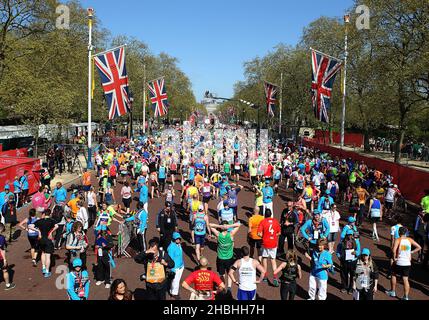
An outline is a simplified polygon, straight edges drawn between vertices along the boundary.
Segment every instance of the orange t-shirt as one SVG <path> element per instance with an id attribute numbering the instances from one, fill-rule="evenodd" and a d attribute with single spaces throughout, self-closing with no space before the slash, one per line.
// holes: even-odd
<path id="1" fill-rule="evenodd" d="M 90 186 L 91 184 L 91 176 L 90 172 L 84 172 L 83 175 L 82 179 L 83 181 L 83 185 L 86 186 Z"/>
<path id="2" fill-rule="evenodd" d="M 70 200 L 67 204 L 71 209 L 73 216 L 73 218 L 76 218 L 78 210 L 77 202 L 80 200 L 77 198 L 73 198 L 75 199 Z"/>
<path id="3" fill-rule="evenodd" d="M 255 215 L 250 218 L 248 223 L 249 225 L 249 235 L 251 239 L 256 240 L 261 240 L 262 238 L 257 235 L 259 225 L 264 218 L 262 215 Z"/>

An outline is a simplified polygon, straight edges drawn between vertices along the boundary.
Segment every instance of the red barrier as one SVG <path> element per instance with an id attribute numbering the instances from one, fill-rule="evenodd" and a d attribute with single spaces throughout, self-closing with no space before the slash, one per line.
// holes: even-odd
<path id="1" fill-rule="evenodd" d="M 1 144 L 0 144 L 0 151 L 1 153 L 3 149 L 3 145 Z"/>
<path id="2" fill-rule="evenodd" d="M 362 134 L 352 133 L 345 133 L 344 141 L 345 145 L 351 145 L 356 147 L 360 147 L 363 146 L 364 142 L 364 137 Z M 318 129 L 316 130 L 315 131 L 315 135 L 314 140 L 322 144 L 330 142 L 329 141 L 329 131 L 326 131 Z M 341 140 L 341 134 L 337 132 L 333 132 L 333 142 L 336 144 L 340 144 Z"/>
<path id="3" fill-rule="evenodd" d="M 25 158 L 13 157 L 0 157 L 0 189 L 2 189 L 5 184 L 9 184 L 11 188 L 11 191 L 13 191 L 13 184 L 15 176 L 21 177 L 26 169 L 29 173 L 28 177 L 29 185 L 29 193 L 32 194 L 38 191 L 40 178 L 38 173 L 34 173 L 33 171 L 41 170 L 40 160 L 38 159 Z"/>
<path id="4" fill-rule="evenodd" d="M 11 150 L 5 151 L 0 151 L 0 157 L 5 157 L 3 156 L 10 157 L 28 157 L 28 149 L 26 148 L 22 148 L 20 149 Z"/>
<path id="5" fill-rule="evenodd" d="M 377 158 L 364 156 L 351 151 L 347 151 L 327 145 L 325 145 L 306 139 L 304 145 L 318 149 L 329 154 L 334 157 L 338 157 L 341 159 L 350 158 L 356 161 L 364 161 L 364 163 L 370 167 L 378 169 L 382 172 L 387 171 L 394 177 L 393 183 L 397 184 L 402 193 L 406 199 L 420 205 L 421 198 L 424 196 L 424 190 L 429 188 L 429 172 L 424 171 L 408 167 Z"/>

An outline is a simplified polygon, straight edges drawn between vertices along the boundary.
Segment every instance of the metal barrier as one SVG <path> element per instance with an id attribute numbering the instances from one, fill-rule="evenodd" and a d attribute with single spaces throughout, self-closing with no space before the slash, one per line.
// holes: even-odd
<path id="1" fill-rule="evenodd" d="M 126 258 L 131 258 L 131 257 L 126 250 L 134 236 L 134 227 L 132 223 L 127 223 L 123 224 L 119 224 L 118 240 L 118 248 L 117 255 L 118 257 L 123 256 L 128 257 Z"/>

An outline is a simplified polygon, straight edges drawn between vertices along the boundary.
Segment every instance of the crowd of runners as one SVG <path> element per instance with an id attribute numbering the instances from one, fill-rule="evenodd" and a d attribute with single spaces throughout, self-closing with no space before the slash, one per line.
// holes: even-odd
<path id="1" fill-rule="evenodd" d="M 164 147 L 161 135 L 133 140 L 111 149 L 101 150 L 94 156 L 95 171 L 85 170 L 82 176 L 82 184 L 73 186 L 69 191 L 60 183 L 51 186 L 50 170 L 45 166 L 40 172 L 41 186 L 37 193 L 29 197 L 27 171 L 0 193 L 1 220 L 0 227 L 0 264 L 7 291 L 16 287 L 9 278 L 9 253 L 14 250 L 14 232 L 17 227 L 26 232 L 31 250 L 31 264 L 48 279 L 52 276 L 51 259 L 55 252 L 66 251 L 67 277 L 67 295 L 70 300 L 85 300 L 91 297 L 92 276 L 88 267 L 87 251 L 95 252 L 94 284 L 110 289 L 109 300 L 130 300 L 134 297 L 124 280 L 112 278 L 114 268 L 121 268 L 121 260 L 116 257 L 118 238 L 113 225 L 132 225 L 136 242 L 135 262 L 144 265 L 143 281 L 149 298 L 165 300 L 168 294 L 175 299 L 210 300 L 231 298 L 232 286 L 238 286 L 236 298 L 240 300 L 255 300 L 258 286 L 267 283 L 278 288 L 278 297 L 284 300 L 294 300 L 297 289 L 297 280 L 303 277 L 303 266 L 309 266 L 308 300 L 326 300 L 330 274 L 340 272 L 342 291 L 357 300 L 372 300 L 378 289 L 379 272 L 370 250 L 362 244 L 361 229 L 364 220 L 372 224 L 372 241 L 379 242 L 378 226 L 386 220 L 392 225 L 390 248 L 388 252 L 391 287 L 385 294 L 395 298 L 398 279 L 404 283 L 402 299 L 410 299 L 409 275 L 412 264 L 428 265 L 429 254 L 423 254 L 429 240 L 429 189 L 421 202 L 421 211 L 410 229 L 403 225 L 405 213 L 398 213 L 397 202 L 403 198 L 393 176 L 379 168 L 372 168 L 349 159 L 338 159 L 301 145 L 271 143 L 265 159 L 260 152 L 243 160 L 240 141 L 236 140 L 232 149 L 225 148 L 223 152 L 232 154 L 233 161 L 218 159 L 208 160 L 207 154 L 178 152 Z M 254 193 L 254 207 L 249 218 L 240 205 L 240 194 L 244 189 Z M 185 265 L 183 232 L 190 233 L 194 259 L 198 265 Z M 273 206 L 273 199 L 286 191 L 293 191 L 293 196 L 280 207 Z M 217 255 L 216 261 L 210 261 L 205 254 L 209 243 L 214 244 Z M 159 213 L 151 209 L 152 199 L 160 199 L 164 207 Z M 236 240 L 237 231 L 247 229 L 247 242 Z M 157 231 L 158 237 L 147 239 L 148 229 Z M 179 229 L 179 219 L 188 223 L 188 229 Z M 209 211 L 209 203 L 217 207 L 215 217 Z M 157 215 L 155 226 L 149 223 L 149 216 Z M 185 267 L 196 270 L 183 278 Z M 120 186 L 120 199 L 115 192 L 116 186 Z M 18 214 L 23 210 L 29 214 L 26 218 Z M 299 251 L 306 256 L 303 260 L 298 258 Z M 340 219 L 347 222 L 342 228 Z"/>

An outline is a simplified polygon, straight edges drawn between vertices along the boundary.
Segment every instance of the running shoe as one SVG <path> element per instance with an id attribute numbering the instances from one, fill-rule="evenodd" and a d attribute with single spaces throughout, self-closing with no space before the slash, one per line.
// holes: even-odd
<path id="1" fill-rule="evenodd" d="M 97 281 L 96 284 L 96 286 L 100 286 L 103 282 L 101 281 Z"/>
<path id="2" fill-rule="evenodd" d="M 279 287 L 279 283 L 278 279 L 274 278 L 273 281 L 274 288 L 275 287 Z"/>
<path id="3" fill-rule="evenodd" d="M 37 267 L 37 264 L 36 260 L 33 259 L 32 262 L 33 267 Z"/>
<path id="4" fill-rule="evenodd" d="M 46 268 L 43 267 L 42 270 L 42 274 L 46 274 L 47 272 Z"/>
<path id="5" fill-rule="evenodd" d="M 388 296 L 392 297 L 396 297 L 396 292 L 394 291 L 387 290 L 386 293 Z"/>
<path id="6" fill-rule="evenodd" d="M 409 297 L 404 296 L 404 297 L 401 298 L 401 300 L 406 300 L 406 301 L 410 300 Z"/>
<path id="7" fill-rule="evenodd" d="M 105 287 L 107 289 L 109 289 L 111 286 L 111 284 L 106 284 Z"/>
<path id="8" fill-rule="evenodd" d="M 47 278 L 51 277 L 51 272 L 46 272 L 44 275 L 45 278 Z"/>
<path id="9" fill-rule="evenodd" d="M 9 286 L 7 284 L 4 290 L 6 291 L 14 289 L 16 286 L 14 283 L 10 283 Z"/>

